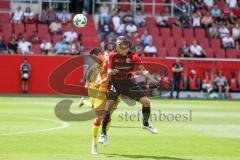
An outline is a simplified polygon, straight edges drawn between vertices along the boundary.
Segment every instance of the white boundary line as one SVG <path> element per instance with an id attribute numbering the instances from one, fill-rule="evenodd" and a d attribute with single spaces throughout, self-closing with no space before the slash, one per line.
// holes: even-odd
<path id="1" fill-rule="evenodd" d="M 37 118 L 28 116 L 12 116 L 10 117 L 24 118 L 31 119 L 40 120 L 44 121 L 55 122 L 59 123 L 59 121 L 61 125 L 58 127 L 50 128 L 42 129 L 32 130 L 26 131 L 12 132 L 0 134 L 0 136 L 16 135 L 30 133 L 46 132 L 56 131 L 57 130 L 63 129 L 69 127 L 69 123 L 61 121 L 54 120 L 41 118 Z"/>

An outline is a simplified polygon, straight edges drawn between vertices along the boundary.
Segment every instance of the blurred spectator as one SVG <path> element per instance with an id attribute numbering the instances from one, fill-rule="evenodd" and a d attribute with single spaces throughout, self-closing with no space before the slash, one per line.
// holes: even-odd
<path id="1" fill-rule="evenodd" d="M 144 6 L 140 4 L 142 3 L 138 3 L 136 7 L 136 11 L 139 12 L 143 13 L 144 11 Z"/>
<path id="2" fill-rule="evenodd" d="M 117 37 L 114 31 L 111 31 L 107 36 L 107 42 L 110 43 L 116 41 Z"/>
<path id="3" fill-rule="evenodd" d="M 237 24 L 233 26 L 235 27 L 232 28 L 232 36 L 234 39 L 234 40 L 239 38 L 240 36 L 240 26 Z"/>
<path id="4" fill-rule="evenodd" d="M 52 47 L 52 46 L 51 42 L 47 42 L 44 38 L 42 42 L 40 45 L 41 50 L 42 54 L 48 55 L 50 50 Z"/>
<path id="5" fill-rule="evenodd" d="M 160 27 L 167 27 L 168 26 L 168 22 L 169 16 L 167 15 L 168 14 L 161 11 L 159 15 L 157 16 L 156 16 L 155 20 L 156 24 Z"/>
<path id="6" fill-rule="evenodd" d="M 116 32 L 118 36 L 122 33 L 123 30 L 125 30 L 125 25 L 121 19 L 120 24 L 116 29 Z"/>
<path id="7" fill-rule="evenodd" d="M 137 26 L 139 27 L 143 27 L 145 24 L 145 16 L 143 15 L 142 14 L 140 11 L 137 11 L 137 13 L 134 17 L 134 21 Z"/>
<path id="8" fill-rule="evenodd" d="M 111 28 L 109 23 L 104 23 L 101 27 L 101 41 L 104 41 L 108 34 L 111 32 Z"/>
<path id="9" fill-rule="evenodd" d="M 23 33 L 19 33 L 17 36 L 17 41 L 19 41 L 23 39 L 24 38 L 24 34 Z"/>
<path id="10" fill-rule="evenodd" d="M 21 6 L 18 6 L 16 10 L 13 14 L 13 16 L 11 22 L 14 23 L 22 23 L 23 17 L 23 12 Z"/>
<path id="11" fill-rule="evenodd" d="M 207 92 L 209 93 L 213 91 L 213 88 L 212 81 L 207 72 L 206 71 L 204 75 L 205 77 L 202 82 L 202 89 Z"/>
<path id="12" fill-rule="evenodd" d="M 221 11 L 218 7 L 217 5 L 214 5 L 210 12 L 212 17 L 216 18 L 220 16 L 221 15 Z"/>
<path id="13" fill-rule="evenodd" d="M 195 27 L 200 27 L 201 25 L 201 13 L 199 12 L 197 12 L 193 14 L 192 17 L 192 26 Z"/>
<path id="14" fill-rule="evenodd" d="M 134 23 L 134 18 L 131 12 L 132 11 L 128 11 L 123 17 L 122 19 L 125 24 L 130 23 Z"/>
<path id="15" fill-rule="evenodd" d="M 26 41 L 24 37 L 19 41 L 18 46 L 18 53 L 25 54 L 32 54 L 32 51 L 31 53 L 30 49 L 32 45 L 30 42 Z"/>
<path id="16" fill-rule="evenodd" d="M 66 36 L 66 41 L 70 43 L 76 40 L 77 40 L 78 36 L 77 32 L 75 32 L 73 27 L 72 26 L 71 31 L 68 31 L 64 33 L 65 38 Z"/>
<path id="17" fill-rule="evenodd" d="M 141 39 L 138 37 L 137 37 L 134 44 L 133 49 L 136 53 L 138 53 L 139 56 L 142 57 L 144 56 L 144 51 L 143 47 L 141 43 Z"/>
<path id="18" fill-rule="evenodd" d="M 238 7 L 237 2 L 237 0 L 226 0 L 226 2 L 228 5 L 229 9 L 233 10 Z"/>
<path id="19" fill-rule="evenodd" d="M 24 22 L 27 24 L 35 24 L 36 20 L 35 22 L 35 14 L 32 12 L 30 7 L 26 7 L 24 14 L 23 13 L 24 18 Z"/>
<path id="20" fill-rule="evenodd" d="M 69 44 L 69 49 L 70 55 L 78 55 L 79 53 L 77 45 L 75 42 L 75 41 L 71 42 Z"/>
<path id="21" fill-rule="evenodd" d="M 146 29 L 141 37 L 142 44 L 144 47 L 149 44 L 153 42 L 153 39 L 148 29 Z"/>
<path id="22" fill-rule="evenodd" d="M 113 28 L 116 32 L 117 28 L 120 26 L 121 19 L 119 15 L 118 14 L 114 14 L 112 18 Z"/>
<path id="23" fill-rule="evenodd" d="M 84 47 L 81 41 L 77 41 L 76 43 L 78 52 L 78 54 L 80 54 L 84 52 Z"/>
<path id="24" fill-rule="evenodd" d="M 82 13 L 86 15 L 87 14 L 89 13 L 89 9 L 91 1 L 87 0 L 83 0 L 83 9 Z"/>
<path id="25" fill-rule="evenodd" d="M 214 4 L 214 0 L 203 0 L 203 1 L 205 5 L 208 9 L 212 8 Z"/>
<path id="26" fill-rule="evenodd" d="M 226 18 L 224 14 L 225 13 L 221 13 L 221 15 L 220 16 L 215 18 L 215 23 L 218 25 L 225 25 L 227 22 Z"/>
<path id="27" fill-rule="evenodd" d="M 66 44 L 66 40 L 63 36 L 61 40 L 62 41 L 57 42 L 55 45 L 56 54 L 59 55 L 65 54 L 69 54 L 69 47 L 67 43 Z"/>
<path id="28" fill-rule="evenodd" d="M 52 46 L 49 51 L 48 54 L 49 55 L 55 55 L 56 54 L 54 46 Z"/>
<path id="29" fill-rule="evenodd" d="M 57 15 L 53 7 L 49 7 L 49 9 L 47 11 L 48 18 L 48 22 L 49 24 L 53 22 L 56 22 L 57 20 Z"/>
<path id="30" fill-rule="evenodd" d="M 40 41 L 38 36 L 36 32 L 37 31 L 32 31 L 32 33 L 30 37 L 29 38 L 30 42 L 33 44 L 39 44 Z"/>
<path id="31" fill-rule="evenodd" d="M 179 51 L 179 56 L 182 57 L 191 57 L 190 47 L 188 46 L 187 41 L 183 41 L 183 43 L 181 47 L 180 46 L 178 53 Z"/>
<path id="32" fill-rule="evenodd" d="M 211 27 L 213 23 L 213 19 L 210 14 L 210 13 L 207 12 L 206 15 L 205 13 L 201 20 L 201 23 L 203 28 L 207 28 Z"/>
<path id="33" fill-rule="evenodd" d="M 49 24 L 49 29 L 51 34 L 62 34 L 62 24 L 58 21 L 52 21 L 50 25 Z"/>
<path id="34" fill-rule="evenodd" d="M 106 23 L 109 23 L 109 6 L 104 2 L 100 7 L 100 24 L 103 25 Z"/>
<path id="35" fill-rule="evenodd" d="M 194 5 L 194 6 L 196 10 L 200 10 L 204 9 L 204 5 L 203 0 L 195 0 L 193 1 Z"/>
<path id="36" fill-rule="evenodd" d="M 222 44 L 225 49 L 234 48 L 235 48 L 235 46 L 234 39 L 231 37 L 230 36 L 228 33 L 227 36 L 223 37 L 222 40 Z"/>
<path id="37" fill-rule="evenodd" d="M 64 9 L 62 12 L 58 13 L 57 12 L 57 17 L 60 22 L 62 23 L 66 23 L 70 21 L 71 19 L 71 14 L 67 12 L 68 11 Z"/>
<path id="38" fill-rule="evenodd" d="M 228 81 L 226 77 L 224 75 L 223 77 L 222 71 L 219 71 L 219 75 L 214 79 L 214 87 L 218 92 L 219 93 L 219 97 L 220 99 L 227 98 L 229 93 L 229 89 L 230 89 Z M 222 93 L 225 89 L 225 94 L 223 95 Z"/>
<path id="39" fill-rule="evenodd" d="M 192 45 L 190 46 L 190 50 L 193 57 L 202 58 L 207 56 L 206 52 L 204 51 L 202 47 L 198 44 L 196 40 L 194 40 Z"/>
<path id="40" fill-rule="evenodd" d="M 186 12 L 187 11 L 183 11 L 183 13 L 178 19 L 175 23 L 175 26 L 180 27 L 187 28 L 185 27 L 190 27 L 190 19 Z"/>
<path id="41" fill-rule="evenodd" d="M 221 25 L 219 29 L 218 28 L 219 36 L 220 38 L 224 38 L 226 36 L 230 33 L 229 29 L 224 25 Z"/>
<path id="42" fill-rule="evenodd" d="M 134 23 L 130 23 L 126 25 L 126 31 L 131 35 L 136 32 L 137 32 L 137 27 Z"/>
<path id="43" fill-rule="evenodd" d="M 172 65 L 173 78 L 172 76 L 172 84 L 171 82 L 172 86 L 171 89 L 170 98 L 173 98 L 173 93 L 175 89 L 177 92 L 176 97 L 178 100 L 179 96 L 180 88 L 181 78 L 182 80 L 183 64 L 179 61 L 181 60 L 177 58 L 176 61 L 177 62 Z"/>
<path id="44" fill-rule="evenodd" d="M 213 24 L 209 29 L 209 38 L 214 39 L 218 38 L 218 36 L 219 34 L 217 25 L 213 23 Z"/>
<path id="45" fill-rule="evenodd" d="M 21 73 L 22 85 L 22 89 L 23 93 L 28 93 L 28 88 L 29 90 L 28 83 L 28 82 L 31 70 L 31 67 L 27 59 L 28 58 L 24 58 L 24 62 L 21 64 L 20 69 Z"/>
<path id="46" fill-rule="evenodd" d="M 2 38 L 2 36 L 0 36 L 0 54 L 5 52 L 6 50 L 6 46 Z"/>
<path id="47" fill-rule="evenodd" d="M 155 46 L 151 43 L 149 43 L 149 44 L 145 46 L 144 51 L 144 53 L 145 57 L 157 57 L 157 50 Z"/>
<path id="48" fill-rule="evenodd" d="M 227 19 L 228 27 L 233 27 L 236 23 L 237 25 L 237 18 L 234 14 L 233 12 L 230 13 L 230 17 L 229 15 Z"/>
<path id="49" fill-rule="evenodd" d="M 46 10 L 47 9 L 42 9 L 41 13 L 39 14 L 38 19 L 39 23 L 46 24 L 48 23 L 48 14 Z"/>
<path id="50" fill-rule="evenodd" d="M 16 40 L 16 37 L 12 37 L 9 43 L 8 44 L 7 49 L 9 51 L 7 52 L 11 54 L 18 53 L 18 44 Z"/>

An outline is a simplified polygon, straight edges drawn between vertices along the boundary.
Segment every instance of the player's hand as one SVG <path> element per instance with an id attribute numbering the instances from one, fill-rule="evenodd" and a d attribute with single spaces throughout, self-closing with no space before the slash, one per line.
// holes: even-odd
<path id="1" fill-rule="evenodd" d="M 95 87 L 99 88 L 98 87 L 102 84 L 102 81 L 100 80 L 98 80 L 95 85 Z"/>
<path id="2" fill-rule="evenodd" d="M 152 78 L 150 81 L 154 86 L 158 86 L 159 83 L 160 82 Z"/>

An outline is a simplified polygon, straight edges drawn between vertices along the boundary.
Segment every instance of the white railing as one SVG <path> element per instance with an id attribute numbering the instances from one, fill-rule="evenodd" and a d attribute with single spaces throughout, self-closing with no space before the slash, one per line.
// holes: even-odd
<path id="1" fill-rule="evenodd" d="M 135 0 L 133 0 L 130 2 L 121 2 L 113 1 L 107 2 L 100 0 L 93 0 L 92 7 L 93 14 L 96 14 L 96 5 L 100 5 L 104 3 L 106 3 L 108 5 L 113 6 L 118 5 L 116 6 L 126 5 L 130 5 L 128 6 L 132 9 L 134 16 L 136 13 L 136 8 L 139 4 L 143 6 L 144 9 L 147 6 L 152 6 L 152 12 L 151 14 L 147 13 L 143 13 L 147 16 L 154 16 L 154 17 L 159 14 L 159 11 L 157 11 L 157 7 L 161 6 L 166 7 L 168 7 L 170 10 L 170 14 L 172 17 L 176 15 L 176 10 L 177 10 L 181 12 L 183 11 L 182 8 L 175 3 L 175 0 L 171 0 L 171 2 L 169 3 L 161 3 L 157 2 L 154 0 L 151 1 L 153 2 L 143 2 L 139 3 Z M 190 5 L 187 1 L 183 0 L 182 0 L 182 4 L 183 2 L 187 7 L 187 11 L 190 15 Z"/>

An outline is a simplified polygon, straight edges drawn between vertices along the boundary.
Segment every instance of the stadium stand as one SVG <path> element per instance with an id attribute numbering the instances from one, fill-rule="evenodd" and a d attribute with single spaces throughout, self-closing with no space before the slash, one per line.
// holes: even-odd
<path id="1" fill-rule="evenodd" d="M 225 49 L 222 46 L 220 37 L 214 38 L 209 38 L 209 29 L 203 26 L 197 27 L 188 27 L 190 28 L 176 27 L 175 24 L 181 12 L 177 11 L 175 16 L 170 15 L 170 6 L 157 5 L 153 6 L 153 0 L 142 0 L 137 2 L 136 10 L 140 10 L 145 17 L 146 22 L 144 26 L 138 27 L 138 31 L 134 34 L 124 33 L 125 36 L 134 41 L 142 36 L 143 32 L 148 29 L 152 37 L 152 40 L 157 49 L 157 54 L 159 58 L 174 58 L 179 56 L 179 49 L 185 39 L 190 46 L 194 40 L 197 40 L 199 45 L 202 47 L 207 54 L 207 58 L 213 58 L 214 60 L 223 59 L 240 60 L 240 53 L 239 48 Z M 5 1 L 0 3 L 0 11 L 6 11 L 4 12 L 0 12 L 0 34 L 3 38 L 6 45 L 9 41 L 15 32 L 15 35 L 24 34 L 25 37 L 30 37 L 33 31 L 37 31 L 37 35 L 41 41 L 37 44 L 33 44 L 31 49 L 34 55 L 42 55 L 40 47 L 42 39 L 51 42 L 54 46 L 64 35 L 54 35 L 50 34 L 48 24 L 38 23 L 37 20 L 35 24 L 28 24 L 24 23 L 20 24 L 12 24 L 11 21 L 12 13 L 10 13 L 10 6 L 9 1 Z M 84 54 L 94 47 L 101 47 L 107 40 L 100 41 L 99 35 L 101 34 L 101 24 L 100 20 L 96 25 L 94 22 L 96 18 L 93 15 L 87 14 L 88 23 L 87 27 L 79 29 L 80 28 L 74 28 L 78 35 L 78 40 L 84 47 L 84 53 L 78 53 L 80 54 Z M 221 11 L 224 15 L 224 22 L 230 30 L 234 26 L 230 24 L 229 16 L 234 13 L 235 24 L 239 24 L 240 20 L 240 9 L 236 8 L 234 9 L 230 9 L 225 0 L 217 0 L 215 4 Z M 204 80 L 203 72 L 204 68 L 198 67 L 200 68 L 195 68 L 197 75 L 191 78 L 189 76 L 187 83 L 181 83 L 181 89 L 199 90 L 201 89 L 201 85 L 198 80 Z M 127 0 L 121 0 L 118 2 L 124 2 L 124 4 L 119 5 L 117 14 L 121 17 L 123 17 L 125 13 L 129 14 L 133 7 L 133 4 Z M 194 1 L 186 0 L 193 9 L 194 10 L 190 10 L 190 14 L 194 13 L 198 11 L 200 12 L 202 16 L 210 13 L 210 9 L 207 9 L 206 5 L 202 4 L 203 8 L 196 5 Z M 148 15 L 154 13 L 158 16 L 160 12 L 167 13 L 168 17 L 166 17 L 168 26 L 164 27 L 160 27 L 156 24 L 155 17 Z M 225 73 L 228 78 L 231 89 L 236 91 L 239 90 L 238 80 L 238 76 L 232 77 L 230 71 Z M 62 24 L 62 29 L 63 33 L 70 30 L 74 26 L 71 22 Z M 109 13 L 109 24 L 114 32 L 111 13 Z M 179 0 L 175 3 L 180 7 L 184 7 L 183 2 Z M 235 38 L 235 43 L 240 41 L 240 29 L 239 31 L 239 37 Z M 164 0 L 155 0 L 156 3 L 164 3 Z M 214 18 L 214 23 L 220 26 L 217 22 L 218 18 Z M 237 76 L 238 74 L 239 70 L 233 71 Z M 167 76 L 171 79 L 171 73 Z M 238 1 L 238 6 L 240 6 L 240 1 Z M 207 70 L 212 70 L 209 66 Z M 132 23 L 131 19 L 128 23 Z M 142 4 L 147 3 L 146 5 L 140 5 Z M 75 15 L 72 12 L 72 17 Z M 36 20 L 38 15 L 36 14 Z M 115 35 L 119 37 L 119 34 Z"/>

